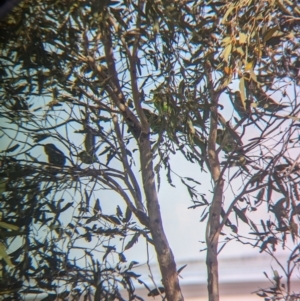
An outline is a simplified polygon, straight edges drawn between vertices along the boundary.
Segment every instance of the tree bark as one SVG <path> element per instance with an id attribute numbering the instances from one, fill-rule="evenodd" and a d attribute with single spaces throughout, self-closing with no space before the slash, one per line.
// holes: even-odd
<path id="1" fill-rule="evenodd" d="M 124 40 L 124 48 L 128 56 L 131 79 L 132 96 L 139 120 L 125 104 L 126 100 L 122 92 L 120 83 L 119 83 L 115 65 L 115 61 L 113 55 L 113 49 L 110 29 L 102 31 L 103 36 L 102 38 L 105 49 L 106 58 L 111 85 L 111 88 L 107 87 L 112 98 L 115 104 L 123 115 L 124 119 L 138 144 L 140 156 L 140 161 L 142 176 L 143 186 L 146 198 L 148 218 L 147 221 L 152 237 L 162 277 L 162 281 L 165 291 L 167 301 L 183 301 L 184 299 L 180 289 L 175 260 L 163 228 L 162 220 L 155 182 L 155 177 L 153 165 L 153 159 L 150 141 L 150 128 L 146 117 L 142 109 L 140 102 L 137 84 L 137 69 L 136 71 L 137 58 L 135 52 L 131 53 Z M 137 210 L 138 213 L 145 214 L 142 210 Z M 143 223 L 139 214 L 135 214 L 139 219 Z"/>
<path id="2" fill-rule="evenodd" d="M 163 227 L 158 198 L 155 183 L 155 177 L 153 169 L 152 156 L 150 142 L 149 138 L 147 134 L 142 134 L 139 143 L 141 158 L 141 166 L 144 190 L 146 196 L 149 221 L 149 226 L 152 236 L 162 277 L 162 282 L 164 286 L 167 300 L 170 301 L 183 301 L 184 299 L 180 289 L 176 266 L 173 254 L 166 237 Z"/>
<path id="3" fill-rule="evenodd" d="M 207 254 L 206 261 L 208 277 L 208 291 L 209 301 L 219 301 L 219 288 L 218 265 L 218 249 L 219 231 L 220 217 L 222 202 L 223 190 L 224 182 L 221 178 L 220 180 L 215 186 L 214 196 L 210 210 L 206 233 Z"/>
<path id="4" fill-rule="evenodd" d="M 218 124 L 218 101 L 220 93 L 215 91 L 214 88 L 211 70 L 211 66 L 209 62 L 207 62 L 207 72 L 208 88 L 210 93 L 212 108 L 211 106 L 210 126 L 210 130 L 208 142 L 208 156 L 209 168 L 214 184 L 214 192 L 209 214 L 206 231 L 206 236 L 207 254 L 206 261 L 208 277 L 208 291 L 209 301 L 219 301 L 219 289 L 218 266 L 218 244 L 220 229 L 220 221 L 222 205 L 224 182 L 222 176 L 218 154 L 216 148 L 216 144 Z"/>

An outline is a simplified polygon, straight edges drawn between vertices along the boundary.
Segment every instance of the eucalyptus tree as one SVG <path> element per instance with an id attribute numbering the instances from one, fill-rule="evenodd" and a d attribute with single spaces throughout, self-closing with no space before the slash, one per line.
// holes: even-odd
<path id="1" fill-rule="evenodd" d="M 127 289 L 130 301 L 135 298 L 132 280 L 139 277 L 130 270 L 135 262 L 126 267 L 124 253 L 141 237 L 154 246 L 161 272 L 163 288 L 158 281 L 149 296 L 165 294 L 167 300 L 183 300 L 175 261 L 163 228 L 157 191 L 162 167 L 166 168 L 168 181 L 172 186 L 172 155 L 181 152 L 187 160 L 196 164 L 200 170 L 211 174 L 212 184 L 211 198 L 205 197 L 199 185 L 202 179 L 181 178 L 192 200 L 192 208 L 204 207 L 201 220 L 207 222 L 206 230 L 208 289 L 209 301 L 219 301 L 218 274 L 218 254 L 224 246 L 219 243 L 220 235 L 226 235 L 225 242 L 235 239 L 245 243 L 251 241 L 263 251 L 272 252 L 278 242 L 297 244 L 299 218 L 298 176 L 297 149 L 299 142 L 298 128 L 299 58 L 299 5 L 289 1 L 239 1 L 231 2 L 209 1 L 111 1 L 24 1 L 1 23 L 1 90 L 2 116 L 8 122 L 1 131 L 9 143 L 2 159 L 7 165 L 4 178 L 6 184 L 12 182 L 10 165 L 27 173 L 13 173 L 19 181 L 30 180 L 39 186 L 39 191 L 44 191 L 45 201 L 31 204 L 44 217 L 33 222 L 47 227 L 54 240 L 60 242 L 62 254 L 64 241 L 68 241 L 68 250 L 78 246 L 74 242 L 81 238 L 93 244 L 98 236 L 107 237 L 83 252 L 87 263 L 83 273 L 78 265 L 74 263 L 79 274 L 90 276 L 88 284 L 75 292 L 82 294 L 92 285 L 97 298 L 115 298 L 123 301 L 117 281 Z M 98 199 L 99 192 L 110 190 L 124 201 L 126 214 L 118 206 L 115 214 L 103 214 Z M 102 267 L 94 260 L 92 249 L 103 253 L 103 261 L 109 256 L 117 256 L 120 262 L 114 267 Z M 53 272 L 51 280 L 77 284 L 70 268 L 64 276 Z M 73 218 L 67 226 L 61 224 L 60 211 L 66 211 L 75 206 Z M 55 286 L 45 286 L 40 273 L 35 284 L 38 288 L 54 291 Z M 245 238 L 239 225 L 241 221 L 250 227 L 252 238 Z M 262 203 L 268 208 L 269 216 L 264 222 L 257 213 L 264 210 Z M 120 236 L 124 242 L 120 248 L 113 245 L 113 238 Z M 28 239 L 26 233 L 24 247 L 38 243 Z M 73 196 L 73 201 L 63 205 L 65 195 Z M 13 220 L 8 220 L 10 229 L 15 232 Z M 72 255 L 69 250 L 65 262 L 71 261 Z M 30 276 L 23 273 L 29 287 Z M 299 249 L 296 245 L 294 256 L 298 257 Z M 99 275 L 105 275 L 105 284 Z M 108 228 L 99 227 L 102 222 Z M 49 272 L 46 268 L 38 273 Z"/>
<path id="2" fill-rule="evenodd" d="M 70 286 L 80 294 L 85 293 L 92 284 L 96 299 L 112 297 L 122 299 L 118 292 L 117 281 L 129 289 L 129 299 L 135 298 L 131 283 L 131 277 L 138 277 L 132 272 L 128 272 L 134 262 L 125 267 L 120 265 L 126 260 L 123 251 L 132 247 L 140 236 L 154 245 L 161 271 L 164 289 L 155 289 L 161 293 L 165 292 L 168 300 L 183 300 L 179 285 L 175 261 L 163 229 L 156 188 L 149 124 L 141 105 L 140 85 L 144 85 L 153 75 L 146 76 L 141 84 L 138 74 L 142 67 L 137 51 L 144 51 L 139 27 L 141 23 L 147 21 L 145 25 L 151 27 L 152 20 L 145 20 L 134 3 L 101 2 L 97 1 L 59 2 L 41 2 L 24 1 L 1 24 L 3 30 L 1 35 L 2 49 L 2 115 L 8 123 L 1 130 L 9 142 L 3 156 L 3 162 L 9 162 L 21 170 L 29 170 L 29 174 L 21 175 L 33 183 L 38 181 L 47 200 L 29 204 L 38 216 L 34 221 L 29 219 L 30 233 L 25 232 L 22 247 L 16 250 L 35 250 L 43 245 L 45 249 L 49 247 L 51 256 L 38 253 L 43 258 L 31 265 L 17 269 L 20 277 L 30 287 L 22 292 L 35 293 L 31 286 L 31 279 L 36 280 L 32 287 L 55 293 L 57 282 L 62 281 L 68 291 Z M 106 215 L 101 212 L 97 191 L 113 191 L 125 201 L 126 215 L 119 206 L 115 215 Z M 81 271 L 71 251 L 77 248 L 81 238 L 93 244 L 82 250 L 87 266 Z M 110 255 L 119 255 L 119 264 L 112 268 L 103 267 L 93 258 L 92 251 L 103 252 L 103 262 Z M 10 230 L 19 227 L 11 216 L 13 207 L 7 203 L 3 208 Z M 39 235 L 45 225 L 49 232 L 43 244 L 29 238 L 36 230 Z M 9 196 L 6 185 L 16 179 L 11 177 L 11 167 L 4 164 L 4 191 Z M 76 208 L 68 225 L 62 225 L 61 214 L 71 207 Z M 119 235 L 124 241 L 120 251 L 110 242 Z M 55 260 L 53 246 L 60 247 L 56 251 L 65 259 Z M 114 273 L 121 274 L 123 280 L 110 279 Z M 134 232 L 131 241 L 125 239 L 129 232 Z M 133 155 L 136 147 L 138 151 L 138 164 Z M 34 274 L 28 274 L 28 268 L 36 269 Z M 78 279 L 72 274 L 77 272 L 83 276 Z M 59 268 L 65 270 L 67 274 L 58 273 Z M 6 267 L 13 266 L 7 258 Z M 106 229 L 109 224 L 113 224 L 117 227 Z M 72 200 L 65 205 L 66 196 Z M 71 259 L 75 263 L 71 266 L 67 265 Z M 15 284 L 3 283 L 10 288 Z M 131 213 L 135 216 L 136 222 L 131 219 Z M 137 5 L 142 10 L 142 2 Z M 79 281 L 83 286 L 78 289 Z M 42 155 L 44 150 L 48 158 Z M 82 226 L 83 232 L 78 231 Z"/>

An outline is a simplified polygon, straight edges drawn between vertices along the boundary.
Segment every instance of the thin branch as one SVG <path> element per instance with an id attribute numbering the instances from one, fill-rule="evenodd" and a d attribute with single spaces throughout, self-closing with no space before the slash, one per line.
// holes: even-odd
<path id="1" fill-rule="evenodd" d="M 142 202 L 141 192 L 138 183 L 130 166 L 127 159 L 127 155 L 126 148 L 123 141 L 119 127 L 119 124 L 117 115 L 113 115 L 113 121 L 115 130 L 122 155 L 121 158 L 123 165 L 125 173 L 125 182 L 128 174 L 130 176 L 129 177 L 134 187 L 134 191 L 132 188 L 131 190 L 133 198 L 134 196 L 136 206 L 138 210 L 145 211 L 145 209 Z"/>

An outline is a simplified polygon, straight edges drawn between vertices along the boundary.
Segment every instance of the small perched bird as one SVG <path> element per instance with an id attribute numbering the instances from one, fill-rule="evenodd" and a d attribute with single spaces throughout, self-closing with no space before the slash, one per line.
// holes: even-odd
<path id="1" fill-rule="evenodd" d="M 238 134 L 233 130 L 232 129 L 228 129 L 224 130 L 218 129 L 217 132 L 217 141 L 215 142 L 221 146 L 223 151 L 226 153 L 230 153 L 234 151 L 236 151 L 240 152 L 242 149 L 242 142 L 239 138 Z"/>
<path id="2" fill-rule="evenodd" d="M 48 156 L 48 160 L 51 164 L 59 166 L 64 166 L 66 162 L 66 160 L 65 156 L 62 151 L 61 151 L 53 144 L 45 144 L 44 147 L 45 152 Z"/>
<path id="3" fill-rule="evenodd" d="M 217 144 L 222 146 L 222 150 L 226 153 L 228 153 L 234 151 L 238 148 L 238 144 L 228 130 L 217 129 L 217 137 L 216 142 Z"/>
<path id="4" fill-rule="evenodd" d="M 261 86 L 256 82 L 252 80 L 246 80 L 245 83 L 246 93 L 247 97 L 252 96 L 254 96 L 255 100 L 257 100 L 250 104 L 253 108 L 258 107 L 263 109 L 268 112 L 273 113 L 275 113 L 282 110 L 290 107 L 290 105 L 288 104 L 283 104 L 275 101 L 272 97 L 267 94 Z"/>
<path id="5" fill-rule="evenodd" d="M 153 132 L 153 133 L 157 133 L 165 131 L 164 130 L 164 125 L 163 121 L 164 121 L 163 117 L 161 117 L 147 109 L 143 108 L 144 113 L 148 121 Z"/>
<path id="6" fill-rule="evenodd" d="M 83 151 L 79 153 L 79 156 L 82 162 L 86 164 L 92 164 L 98 161 L 97 157 L 94 153 L 94 155 L 87 151 Z"/>
<path id="7" fill-rule="evenodd" d="M 255 95 L 255 96 L 257 99 L 257 105 L 267 111 L 273 113 L 275 113 L 279 111 L 289 107 L 289 105 L 285 104 L 278 103 L 265 92 L 261 89 L 257 89 Z"/>
<path id="8" fill-rule="evenodd" d="M 231 98 L 233 106 L 235 110 L 241 118 L 244 118 L 249 116 L 251 112 L 251 110 L 249 106 L 248 108 L 248 103 L 247 101 L 243 102 L 242 99 L 240 91 L 235 91 L 233 95 L 233 99 Z"/>

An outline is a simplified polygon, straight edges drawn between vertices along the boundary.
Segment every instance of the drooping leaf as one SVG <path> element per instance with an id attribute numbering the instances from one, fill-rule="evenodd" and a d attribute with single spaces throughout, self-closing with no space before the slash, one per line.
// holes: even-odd
<path id="1" fill-rule="evenodd" d="M 159 295 L 164 293 L 165 291 L 166 290 L 162 287 L 158 287 L 158 289 L 156 288 L 152 290 L 148 293 L 148 296 L 155 297 L 155 296 L 159 296 Z"/>
<path id="2" fill-rule="evenodd" d="M 20 147 L 20 144 L 17 144 L 9 148 L 4 151 L 0 151 L 3 152 L 8 153 L 13 152 Z"/>
<path id="3" fill-rule="evenodd" d="M 233 209 L 236 214 L 244 223 L 248 224 L 248 220 L 244 212 L 235 206 L 233 206 Z"/>
<path id="4" fill-rule="evenodd" d="M 181 267 L 177 270 L 177 274 L 180 274 L 183 269 L 188 265 L 186 263 L 185 265 Z"/>
<path id="5" fill-rule="evenodd" d="M 123 213 L 119 205 L 118 205 L 116 209 L 116 215 L 120 218 L 124 217 L 123 216 Z"/>
<path id="6" fill-rule="evenodd" d="M 102 218 L 117 225 L 121 225 L 121 221 L 115 216 L 111 215 L 101 215 L 101 219 Z"/>
<path id="7" fill-rule="evenodd" d="M 125 217 L 123 218 L 123 222 L 126 223 L 130 221 L 132 214 L 132 212 L 129 207 L 126 208 Z"/>
<path id="8" fill-rule="evenodd" d="M 100 204 L 100 200 L 97 198 L 94 205 L 93 209 L 93 213 L 96 215 L 101 214 L 102 212 L 102 210 Z"/>
<path id="9" fill-rule="evenodd" d="M 102 260 L 105 260 L 106 258 L 111 252 L 116 250 L 115 246 L 107 246 L 103 245 L 104 248 L 106 248 L 106 251 L 102 258 Z"/>
<path id="10" fill-rule="evenodd" d="M 140 235 L 140 233 L 138 232 L 134 234 L 132 238 L 126 245 L 124 249 L 124 250 L 128 250 L 129 249 L 137 242 Z"/>
<path id="11" fill-rule="evenodd" d="M 63 212 L 70 208 L 73 204 L 75 202 L 69 202 L 59 211 L 62 212 Z"/>

